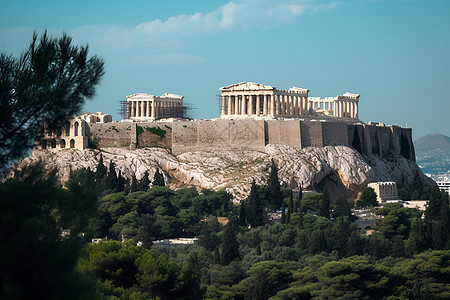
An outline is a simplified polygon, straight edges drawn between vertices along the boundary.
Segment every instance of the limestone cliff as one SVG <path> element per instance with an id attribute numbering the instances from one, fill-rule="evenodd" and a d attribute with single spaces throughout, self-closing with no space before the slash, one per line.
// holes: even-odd
<path id="1" fill-rule="evenodd" d="M 234 195 L 236 201 L 245 198 L 248 193 L 250 184 L 253 179 L 259 184 L 265 184 L 270 170 L 270 163 L 273 158 L 279 169 L 279 176 L 283 186 L 295 188 L 301 185 L 304 190 L 322 190 L 325 184 L 334 197 L 345 195 L 349 197 L 354 196 L 371 181 L 386 181 L 407 182 L 411 181 L 417 169 L 427 183 L 432 184 L 430 180 L 422 174 L 415 162 L 406 159 L 402 156 L 393 154 L 388 158 L 381 158 L 377 155 L 363 156 L 352 148 L 345 146 L 327 146 L 320 148 L 311 147 L 300 149 L 278 144 L 267 144 L 264 152 L 246 150 L 238 151 L 205 151 L 189 152 L 174 156 L 168 150 L 160 148 L 145 148 L 134 150 L 129 150 L 122 148 L 108 148 L 102 149 L 102 154 L 107 167 L 111 158 L 117 167 L 129 179 L 134 172 L 139 180 L 147 170 L 151 179 L 158 168 L 162 170 L 166 181 L 174 188 L 193 185 L 203 188 L 219 190 L 225 189 Z M 35 150 L 33 156 L 26 158 L 16 165 L 16 169 L 35 160 L 42 159 L 49 166 L 57 166 L 62 183 L 67 179 L 71 170 L 87 167 L 95 170 L 100 155 L 100 151 L 88 149 L 83 150 L 67 149 L 62 151 L 54 152 L 43 150 Z"/>

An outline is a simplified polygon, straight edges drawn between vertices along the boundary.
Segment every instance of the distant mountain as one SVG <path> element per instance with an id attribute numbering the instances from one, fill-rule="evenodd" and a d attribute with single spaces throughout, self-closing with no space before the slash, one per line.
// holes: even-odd
<path id="1" fill-rule="evenodd" d="M 414 143 L 415 145 L 416 159 L 417 163 L 424 173 L 439 174 L 448 172 L 450 169 L 450 137 L 440 134 L 430 134 L 416 140 Z"/>

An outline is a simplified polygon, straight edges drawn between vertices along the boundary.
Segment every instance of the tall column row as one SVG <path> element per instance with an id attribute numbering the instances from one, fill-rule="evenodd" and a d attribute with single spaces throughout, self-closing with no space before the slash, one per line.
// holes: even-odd
<path id="1" fill-rule="evenodd" d="M 309 108 L 307 98 L 306 96 L 302 96 L 281 94 L 237 94 L 235 95 L 223 95 L 221 100 L 222 104 L 221 110 L 222 116 L 229 115 L 277 115 L 294 116 L 305 115 Z"/>
<path id="2" fill-rule="evenodd" d="M 341 100 L 338 100 L 334 102 L 333 116 L 335 117 L 346 118 L 353 118 L 357 119 L 359 118 L 358 113 L 358 104 L 357 102 Z"/>
<path id="3" fill-rule="evenodd" d="M 155 118 L 157 115 L 156 110 L 157 112 L 157 102 L 153 101 L 130 101 L 130 116 L 131 118 L 136 117 L 142 117 Z"/>

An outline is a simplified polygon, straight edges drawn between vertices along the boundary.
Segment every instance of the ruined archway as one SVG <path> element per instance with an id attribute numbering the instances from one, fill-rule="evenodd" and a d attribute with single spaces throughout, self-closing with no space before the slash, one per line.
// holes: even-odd
<path id="1" fill-rule="evenodd" d="M 56 144 L 57 144 L 55 139 L 52 139 L 51 142 L 51 148 L 56 148 Z"/>
<path id="2" fill-rule="evenodd" d="M 60 142 L 60 148 L 65 148 L 66 146 L 66 141 L 63 139 L 61 139 Z"/>
<path id="3" fill-rule="evenodd" d="M 79 126 L 78 122 L 75 122 L 74 125 L 74 136 L 78 136 L 78 132 Z"/>
<path id="4" fill-rule="evenodd" d="M 75 148 L 75 141 L 76 140 L 72 139 L 70 141 L 70 148 Z"/>

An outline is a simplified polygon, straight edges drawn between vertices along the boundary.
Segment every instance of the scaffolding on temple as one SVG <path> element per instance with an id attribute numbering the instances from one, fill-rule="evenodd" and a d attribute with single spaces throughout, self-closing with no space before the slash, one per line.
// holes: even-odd
<path id="1" fill-rule="evenodd" d="M 218 113 L 220 117 L 222 114 L 222 95 L 220 94 L 216 94 L 216 99 L 218 106 Z"/>
<path id="2" fill-rule="evenodd" d="M 184 102 L 184 105 L 181 107 L 158 107 L 161 117 L 157 119 L 169 118 L 192 119 L 191 113 L 193 109 L 192 104 Z M 116 110 L 122 119 L 130 119 L 130 109 L 129 102 L 125 100 L 119 100 L 119 108 Z"/>
<path id="3" fill-rule="evenodd" d="M 119 103 L 119 107 L 117 111 L 119 115 L 120 115 L 122 119 L 128 119 L 129 117 L 129 112 L 128 105 L 126 100 L 120 100 Z"/>

